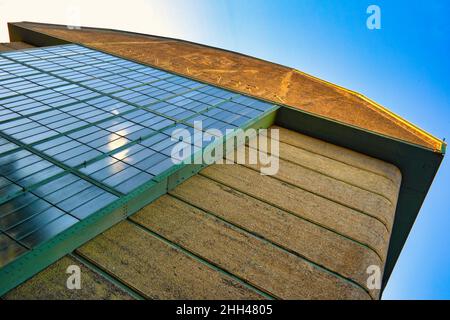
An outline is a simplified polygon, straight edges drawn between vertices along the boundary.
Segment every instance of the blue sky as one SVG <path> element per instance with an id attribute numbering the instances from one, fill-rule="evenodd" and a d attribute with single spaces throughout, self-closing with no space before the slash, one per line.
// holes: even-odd
<path id="1" fill-rule="evenodd" d="M 450 12 L 450 2 L 446 0 L 425 1 L 421 0 L 270 0 L 135 0 L 131 6 L 129 1 L 109 0 L 50 1 L 0 0 L 0 41 L 7 41 L 6 21 L 30 20 L 66 24 L 75 17 L 79 24 L 128 30 L 176 37 L 229 49 L 290 66 L 362 93 L 437 136 L 450 138 L 450 58 L 450 21 L 447 17 Z M 384 299 L 450 299 L 450 211 L 447 204 L 450 197 L 450 166 L 444 161 L 384 293 Z M 382 30 L 369 30 L 366 26 L 366 9 L 373 3 L 381 8 Z M 109 11 L 101 10 L 107 6 Z"/>

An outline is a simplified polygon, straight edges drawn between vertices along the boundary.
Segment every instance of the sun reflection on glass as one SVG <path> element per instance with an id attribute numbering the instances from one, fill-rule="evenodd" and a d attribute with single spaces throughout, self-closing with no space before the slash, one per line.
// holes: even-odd
<path id="1" fill-rule="evenodd" d="M 112 151 L 125 145 L 129 142 L 128 140 L 119 136 L 123 135 L 123 131 L 127 131 L 125 130 L 120 130 L 122 131 L 118 132 L 119 135 L 111 133 L 108 137 L 109 142 L 108 143 L 106 146 L 107 152 Z"/>

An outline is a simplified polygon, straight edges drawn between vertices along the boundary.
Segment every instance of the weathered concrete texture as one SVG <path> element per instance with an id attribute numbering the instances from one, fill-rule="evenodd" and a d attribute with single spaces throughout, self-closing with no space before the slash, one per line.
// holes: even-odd
<path id="1" fill-rule="evenodd" d="M 327 229 L 296 216 L 230 188 L 202 176 L 195 176 L 182 184 L 174 190 L 170 194 L 196 206 L 234 225 L 270 241 L 290 252 L 294 252 L 315 264 L 320 265 L 329 270 L 352 280 L 365 287 L 367 276 L 365 271 L 369 265 L 382 265 L 381 261 L 374 251 L 366 247 Z"/>
<path id="2" fill-rule="evenodd" d="M 131 219 L 172 241 L 177 243 L 209 261 L 213 261 L 220 267 L 244 279 L 256 287 L 260 288 L 279 298 L 288 299 L 365 299 L 369 298 L 368 294 L 361 288 L 319 268 L 312 264 L 294 255 L 279 249 L 268 243 L 255 238 L 250 235 L 235 229 L 200 210 L 186 203 L 166 195 L 162 197 L 136 214 Z"/>
<path id="3" fill-rule="evenodd" d="M 187 75 L 198 79 L 279 103 L 283 103 L 306 111 L 379 133 L 434 149 L 440 149 L 440 142 L 375 105 L 347 91 L 301 73 L 291 68 L 235 53 L 188 42 L 152 36 L 141 35 L 97 29 L 84 29 L 70 30 L 63 26 L 57 26 L 28 23 L 18 23 L 17 25 L 73 42 L 80 43 L 172 71 Z"/>
<path id="4" fill-rule="evenodd" d="M 389 199 L 385 196 L 363 188 L 357 180 L 353 179 L 355 168 L 346 164 L 315 154 L 309 152 L 287 144 L 280 142 L 279 145 L 280 150 L 279 169 L 273 176 L 280 180 L 296 186 L 305 190 L 362 212 L 377 219 L 385 225 L 389 231 L 392 227 L 397 195 Z M 245 156 L 245 166 L 261 173 L 261 168 L 267 168 L 267 164 L 261 161 L 256 155 L 255 151 L 259 152 L 261 150 L 250 143 L 251 147 L 242 148 L 239 152 Z M 390 180 L 356 168 L 356 175 L 367 174 L 376 179 L 382 179 L 390 188 L 395 189 L 394 183 Z M 298 161 L 298 153 L 305 153 L 309 154 L 308 161 L 302 162 Z M 321 157 L 323 164 L 311 161 L 314 156 Z M 344 181 L 335 177 L 340 176 Z M 251 157 L 255 158 L 250 162 Z M 394 192 L 398 192 L 398 188 Z M 270 154 L 270 147 L 268 149 Z"/>
<path id="5" fill-rule="evenodd" d="M 353 167 L 365 170 L 382 176 L 391 180 L 398 186 L 401 182 L 401 173 L 399 169 L 393 165 L 369 156 L 329 143 L 278 126 L 273 126 L 272 129 L 278 129 L 279 133 L 279 140 L 286 144 L 294 146 L 341 162 L 349 165 Z"/>
<path id="6" fill-rule="evenodd" d="M 259 175 L 260 173 L 248 168 L 238 165 L 214 165 L 203 170 L 201 174 L 237 190 L 308 220 L 332 230 L 338 233 L 362 243 L 374 249 L 381 257 L 385 257 L 389 236 L 389 234 L 385 226 L 379 221 L 350 208 L 319 196 L 278 180 L 272 177 Z"/>
<path id="7" fill-rule="evenodd" d="M 393 202 L 395 202 L 398 196 L 398 186 L 388 179 L 382 176 L 346 164 L 323 156 L 319 154 L 310 152 L 281 142 L 280 151 L 280 156 L 284 159 L 288 159 L 293 162 L 334 178 L 336 179 L 380 195 Z"/>
<path id="8" fill-rule="evenodd" d="M 390 232 L 392 226 L 395 208 L 390 201 L 383 197 L 352 185 L 329 177 L 282 159 L 281 158 L 279 163 L 280 167 L 278 173 L 274 176 L 282 181 L 295 185 L 303 189 L 349 207 L 356 210 L 361 211 L 381 221 Z M 257 171 L 263 166 L 257 163 L 256 165 L 246 165 Z"/>
<path id="9" fill-rule="evenodd" d="M 66 256 L 15 289 L 2 298 L 9 300 L 104 300 L 132 299 L 132 297 L 116 286 L 98 274 L 92 271 L 79 261 L 74 259 L 70 256 Z M 72 265 L 76 265 L 80 267 L 81 273 L 81 289 L 77 290 L 69 290 L 66 285 L 66 281 L 70 275 L 66 273 L 67 268 Z"/>
<path id="10" fill-rule="evenodd" d="M 124 222 L 117 225 L 80 248 L 77 252 L 87 259 L 100 266 L 112 275 L 120 279 L 125 283 L 146 297 L 152 299 L 261 299 L 260 295 L 240 284 L 231 278 L 207 266 L 156 238 L 140 228 L 128 222 Z"/>

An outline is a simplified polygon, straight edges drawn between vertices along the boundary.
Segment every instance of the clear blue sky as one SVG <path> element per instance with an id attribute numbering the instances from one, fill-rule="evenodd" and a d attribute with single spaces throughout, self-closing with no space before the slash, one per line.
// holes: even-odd
<path id="1" fill-rule="evenodd" d="M 22 0 L 0 0 L 1 40 L 6 41 L 5 21 L 30 20 L 65 24 L 75 17 L 81 25 L 98 26 L 171 36 L 234 50 L 293 67 L 362 93 L 437 136 L 450 138 L 450 18 L 450 2 L 446 0 L 270 0 L 137 0 L 131 5 L 128 1 L 102 0 L 94 2 L 87 0 L 26 2 Z M 384 295 L 384 299 L 405 299 L 450 298 L 450 211 L 448 205 L 450 197 L 450 160 L 446 159 L 433 185 L 390 280 Z M 370 31 L 366 27 L 366 9 L 371 3 L 381 7 L 382 29 Z M 106 12 L 93 6 L 109 7 Z"/>
<path id="2" fill-rule="evenodd" d="M 213 45 L 238 51 L 293 67 L 362 93 L 423 128 L 440 138 L 450 138 L 450 77 L 450 2 L 446 0 L 390 0 L 386 1 L 340 0 L 281 0 L 274 1 L 246 0 L 216 1 L 209 5 L 206 17 L 209 33 L 196 40 Z M 450 210 L 448 205 L 450 197 L 450 163 L 445 160 L 432 187 L 384 293 L 384 299 L 450 299 Z M 369 30 L 366 26 L 366 8 L 374 3 L 381 8 L 382 30 Z"/>

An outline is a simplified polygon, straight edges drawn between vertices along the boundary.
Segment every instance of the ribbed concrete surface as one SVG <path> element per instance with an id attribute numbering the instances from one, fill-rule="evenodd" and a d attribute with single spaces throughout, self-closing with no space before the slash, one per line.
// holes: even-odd
<path id="1" fill-rule="evenodd" d="M 131 218 L 134 221 L 182 246 L 190 251 L 232 273 L 242 279 L 278 298 L 285 299 L 331 299 L 336 297 L 357 299 L 368 298 L 366 294 L 356 286 L 337 277 L 307 261 L 274 246 L 269 242 L 254 237 L 250 234 L 237 229 L 194 207 L 170 196 L 164 196 Z"/>
<path id="2" fill-rule="evenodd" d="M 261 176 L 258 170 L 259 165 L 214 165 L 207 168 L 136 214 L 78 249 L 76 253 L 96 268 L 92 271 L 108 275 L 133 292 L 145 298 L 174 299 L 244 299 L 267 298 L 298 299 L 378 299 L 379 291 L 366 289 L 367 267 L 371 265 L 383 267 L 401 179 L 401 175 L 395 167 L 381 161 L 284 129 L 280 129 L 280 171 L 274 176 Z M 52 281 L 38 275 L 5 298 L 21 296 L 32 297 L 33 290 L 38 296 L 41 292 L 35 288 L 36 281 Z"/>
<path id="3" fill-rule="evenodd" d="M 206 176 L 239 191 L 246 193 L 257 199 L 265 201 L 270 204 L 293 214 L 299 217 L 307 219 L 318 225 L 328 228 L 344 236 L 348 237 L 372 248 L 382 257 L 386 250 L 389 234 L 384 225 L 377 220 L 367 215 L 355 210 L 299 188 L 281 181 L 272 177 L 261 176 L 260 173 L 242 166 L 236 165 L 228 165 L 226 166 L 216 166 L 205 169 L 202 173 Z"/>
<path id="4" fill-rule="evenodd" d="M 375 252 L 369 250 L 365 247 L 338 234 L 276 207 L 221 184 L 203 176 L 195 176 L 170 193 L 174 196 L 200 208 L 211 214 L 272 243 L 304 259 L 299 260 L 310 261 L 331 271 L 338 273 L 344 277 L 364 285 L 367 276 L 360 271 L 369 265 L 380 265 L 381 261 Z M 207 199 L 203 198 L 204 193 L 208 195 Z M 202 194 L 196 191 L 202 189 Z"/>
<path id="5" fill-rule="evenodd" d="M 116 226 L 79 249 L 77 252 L 87 259 L 100 266 L 106 271 L 140 293 L 145 297 L 151 299 L 221 299 L 246 298 L 257 299 L 261 297 L 232 279 L 218 271 L 212 269 L 202 263 L 180 251 L 131 223 L 127 221 Z"/>

